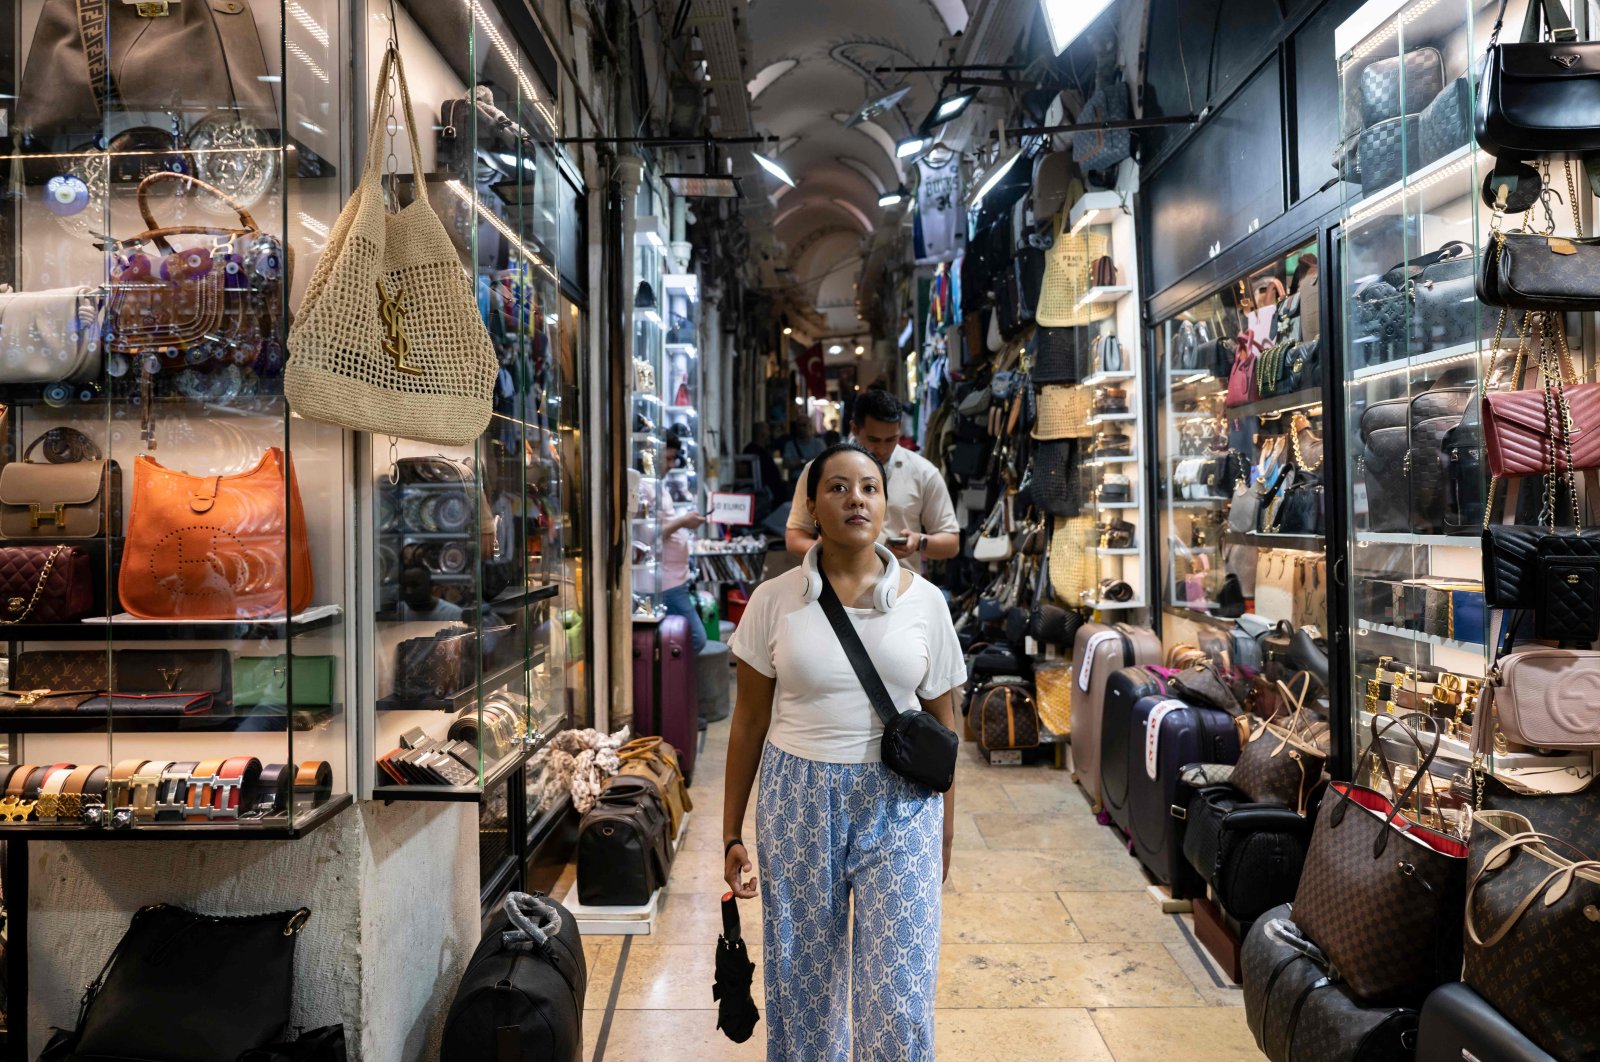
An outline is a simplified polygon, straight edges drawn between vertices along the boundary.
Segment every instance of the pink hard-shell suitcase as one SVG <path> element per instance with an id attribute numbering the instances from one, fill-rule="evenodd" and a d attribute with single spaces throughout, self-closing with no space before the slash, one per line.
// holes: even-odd
<path id="1" fill-rule="evenodd" d="M 1110 675 L 1125 666 L 1160 664 L 1162 644 L 1152 629 L 1124 624 L 1108 625 L 1091 622 L 1079 628 L 1074 643 L 1074 674 L 1071 696 L 1072 731 L 1070 736 L 1076 778 L 1097 814 L 1102 810 L 1100 758 L 1101 752 L 1101 722 L 1106 684 Z"/>

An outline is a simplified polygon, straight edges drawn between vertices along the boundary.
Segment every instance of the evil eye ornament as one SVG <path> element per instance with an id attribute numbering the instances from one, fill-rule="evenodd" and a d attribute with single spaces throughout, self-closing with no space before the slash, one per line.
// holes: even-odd
<path id="1" fill-rule="evenodd" d="M 112 268 L 112 280 L 130 283 L 136 283 L 148 280 L 151 276 L 152 268 L 149 256 L 141 252 L 130 253 Z"/>
<path id="2" fill-rule="evenodd" d="M 49 178 L 45 188 L 45 206 L 54 214 L 61 217 L 70 217 L 80 213 L 87 208 L 90 202 L 89 185 L 80 177 L 69 173 Z"/>

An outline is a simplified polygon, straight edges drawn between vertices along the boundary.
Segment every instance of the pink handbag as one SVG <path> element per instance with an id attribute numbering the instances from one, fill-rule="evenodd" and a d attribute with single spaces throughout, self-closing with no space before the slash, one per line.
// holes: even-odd
<path id="1" fill-rule="evenodd" d="M 1242 405 L 1257 400 L 1255 363 L 1262 346 L 1252 330 L 1246 329 L 1237 336 L 1235 358 L 1230 372 L 1225 403 L 1229 406 Z"/>
<path id="2" fill-rule="evenodd" d="M 1486 393 L 1483 400 L 1482 421 L 1490 470 L 1494 477 L 1535 475 L 1600 468 L 1600 382 L 1565 386 L 1561 389 L 1570 417 L 1570 427 L 1563 432 L 1554 388 L 1547 393 L 1544 388 Z M 1570 442 L 1570 467 L 1564 434 Z"/>
<path id="3" fill-rule="evenodd" d="M 1493 748 L 1495 725 L 1509 742 L 1536 748 L 1584 751 L 1600 749 L 1600 651 L 1535 648 L 1504 655 L 1485 681 L 1474 713 L 1472 743 L 1475 754 L 1485 757 Z"/>

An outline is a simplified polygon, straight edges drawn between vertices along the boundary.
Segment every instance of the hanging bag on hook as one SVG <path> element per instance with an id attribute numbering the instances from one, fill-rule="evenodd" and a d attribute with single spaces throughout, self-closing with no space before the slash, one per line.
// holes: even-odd
<path id="1" fill-rule="evenodd" d="M 1508 0 L 1501 1 L 1484 62 L 1475 127 L 1478 146 L 1496 157 L 1523 158 L 1564 153 L 1584 155 L 1600 152 L 1600 42 L 1580 42 L 1561 0 L 1529 0 L 1520 40 L 1507 43 L 1499 40 Z M 1540 8 L 1548 29 L 1549 40 L 1540 39 Z"/>
<path id="2" fill-rule="evenodd" d="M 491 340 L 478 312 L 473 286 L 423 187 L 417 134 L 401 58 L 391 43 L 380 67 L 374 99 L 385 100 L 391 75 L 399 97 L 392 102 L 410 140 L 415 187 L 413 202 L 398 211 L 387 210 L 382 182 L 385 157 L 390 155 L 383 107 L 374 107 L 364 168 L 355 191 L 340 213 L 326 250 L 311 279 L 288 339 L 290 358 L 285 370 L 285 392 L 295 412 L 309 418 L 361 430 L 444 445 L 469 445 L 487 428 L 498 366 Z"/>

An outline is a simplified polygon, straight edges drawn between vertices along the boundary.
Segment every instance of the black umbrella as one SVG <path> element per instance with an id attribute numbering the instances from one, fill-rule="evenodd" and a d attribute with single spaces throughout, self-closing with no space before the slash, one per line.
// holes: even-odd
<path id="1" fill-rule="evenodd" d="M 717 943 L 713 996 L 718 1002 L 718 1026 L 734 1043 L 743 1043 L 751 1037 L 759 1017 L 751 992 L 754 967 L 742 938 L 737 902 L 730 891 L 722 898 L 723 932 Z"/>

